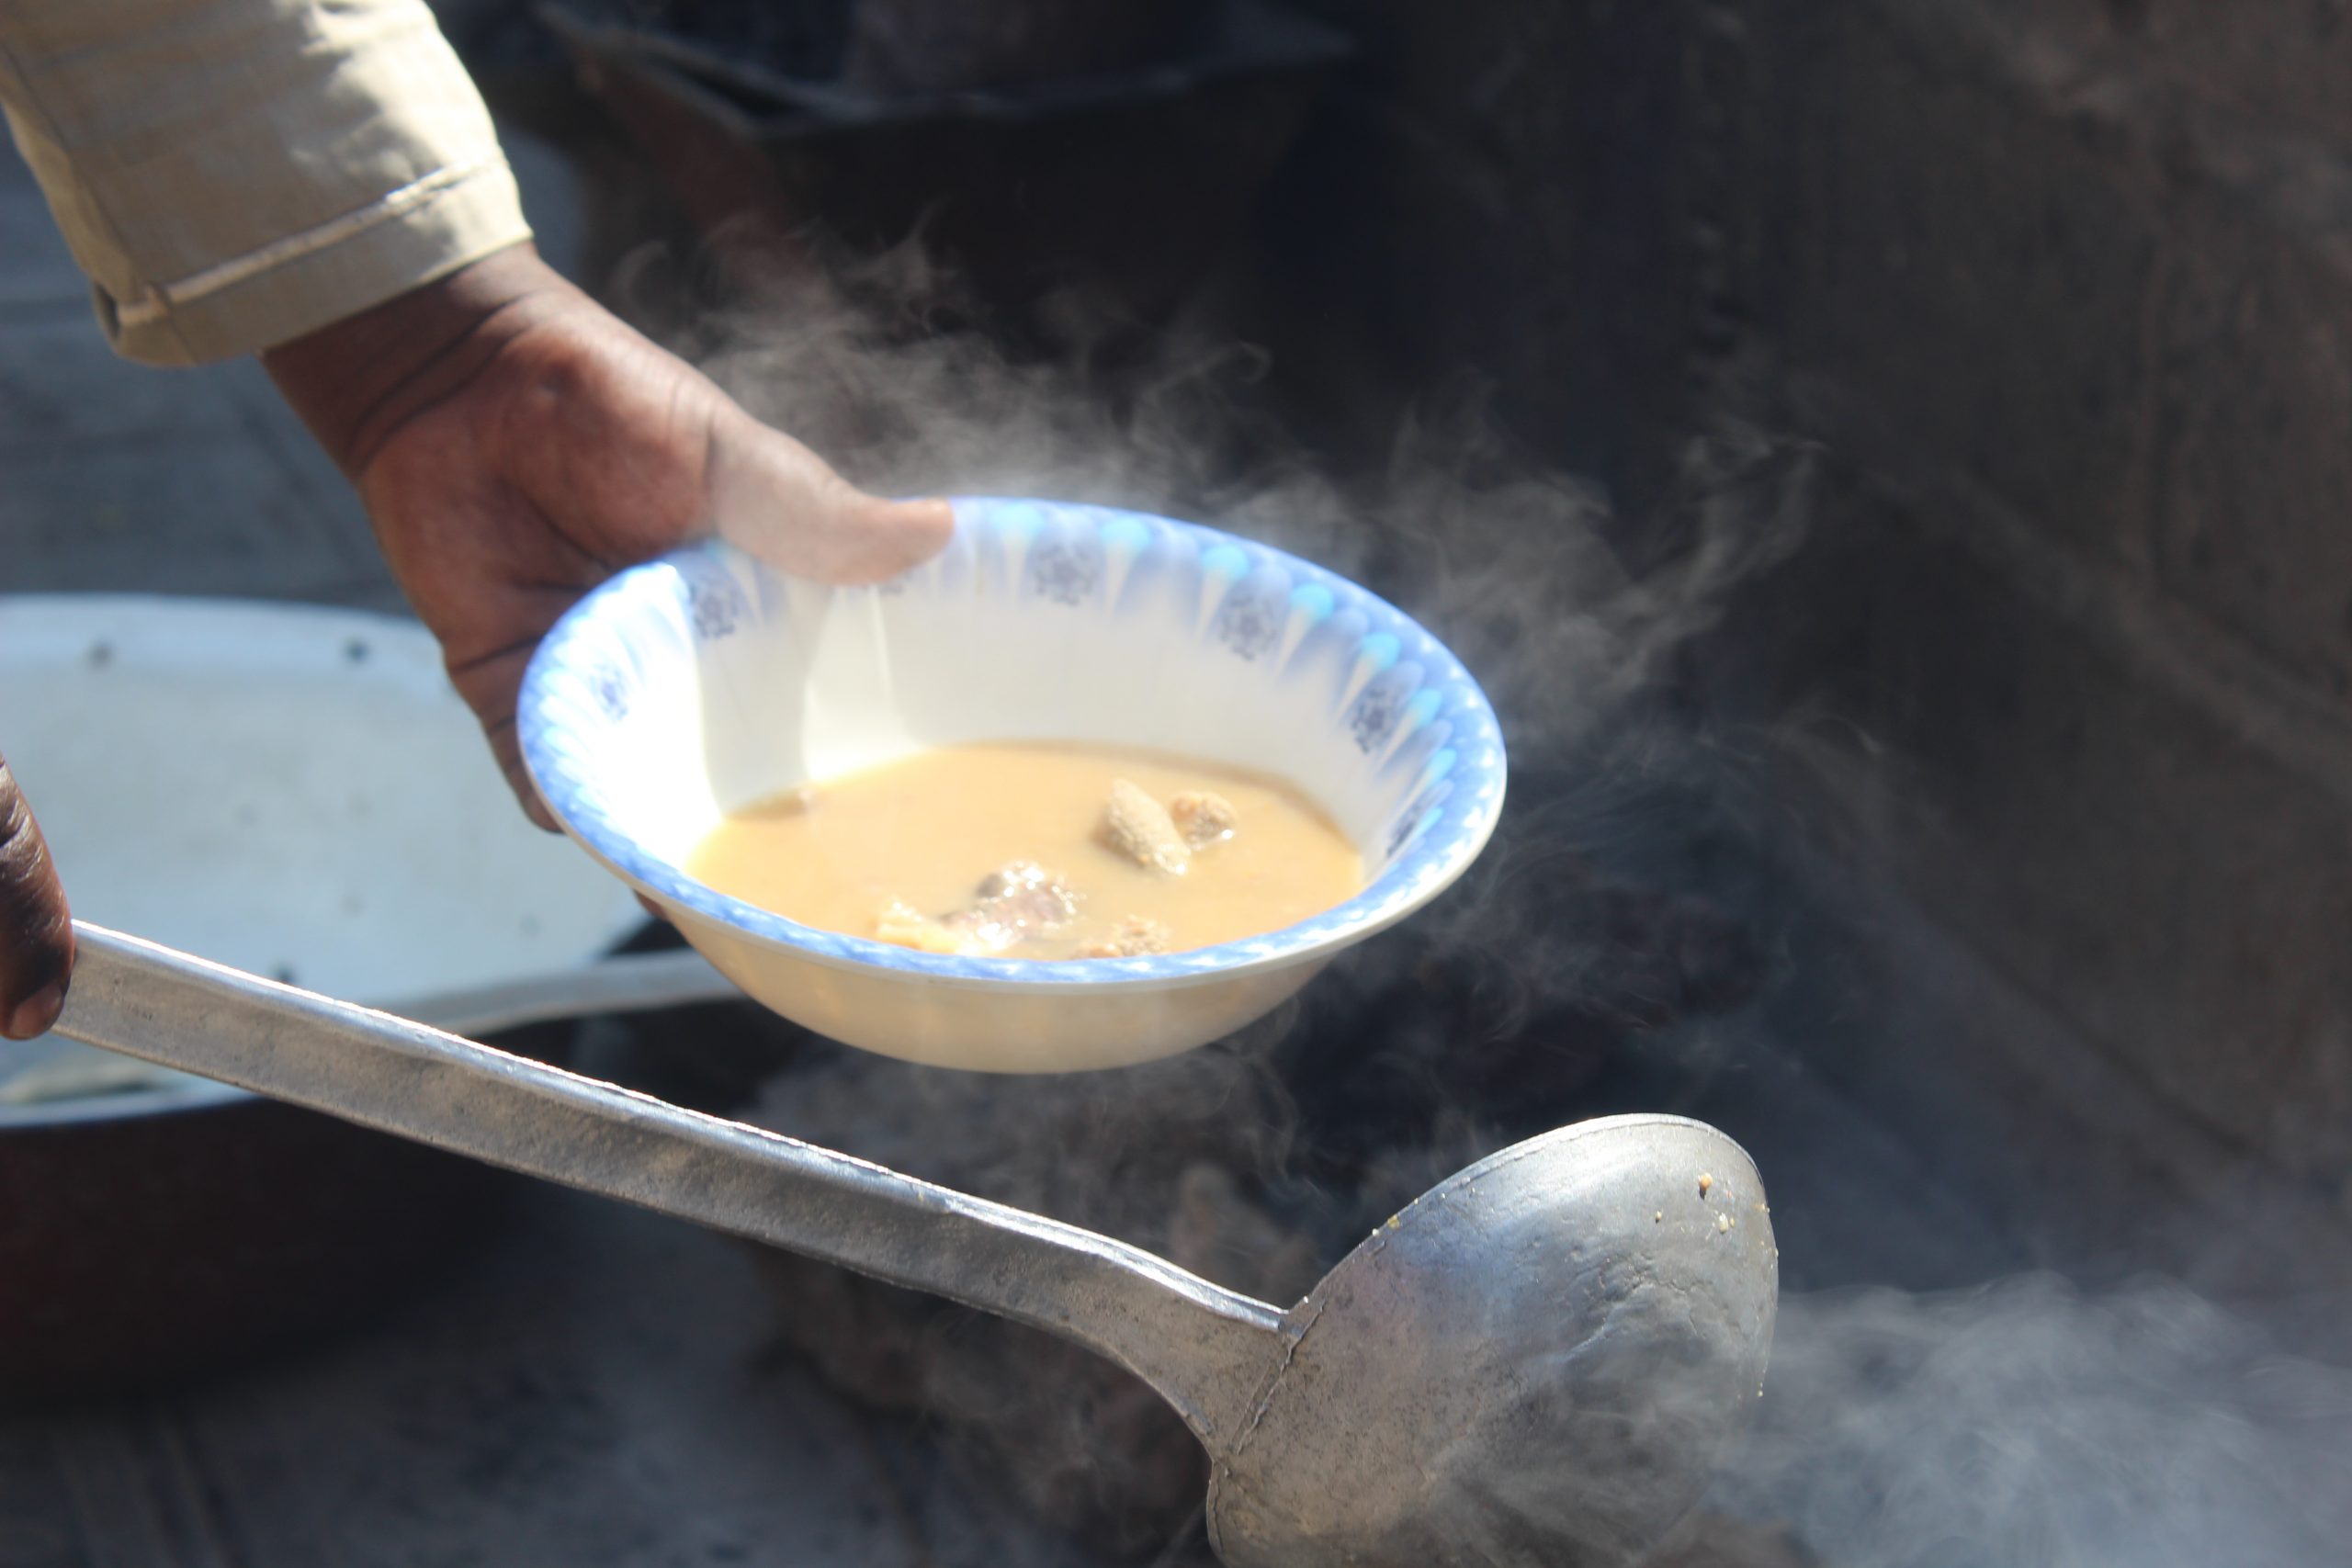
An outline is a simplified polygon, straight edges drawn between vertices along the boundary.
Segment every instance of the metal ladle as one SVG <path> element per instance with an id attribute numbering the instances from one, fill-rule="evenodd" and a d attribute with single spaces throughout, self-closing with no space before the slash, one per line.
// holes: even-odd
<path id="1" fill-rule="evenodd" d="M 1288 1312 L 1217 1287 L 1147 1253 L 1087 1231 L 931 1185 L 849 1156 L 724 1121 L 97 928 L 77 925 L 81 958 L 60 1030 L 70 1037 L 955 1300 L 1069 1338 L 1146 1379 L 1182 1415 L 1212 1457 L 1207 1518 L 1214 1548 L 1231 1568 L 1547 1568 L 1630 1561 L 1684 1513 L 1760 1389 L 1777 1304 L 1777 1257 L 1758 1176 L 1742 1150 L 1713 1128 L 1671 1116 L 1608 1117 L 1533 1137 L 1457 1173 L 1385 1224 Z"/>

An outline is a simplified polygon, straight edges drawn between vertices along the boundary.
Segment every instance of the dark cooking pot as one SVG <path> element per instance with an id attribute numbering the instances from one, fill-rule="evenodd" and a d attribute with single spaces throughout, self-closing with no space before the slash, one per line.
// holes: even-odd
<path id="1" fill-rule="evenodd" d="M 0 1111 L 0 1402 L 98 1396 L 214 1371 L 298 1345 L 390 1305 L 441 1273 L 484 1236 L 512 1179 L 489 1168 L 272 1101 L 203 1085 L 185 1094 L 104 1098 Z M 552 1061 L 567 1054 L 573 1026 L 548 1024 L 500 1038 L 501 1047 Z"/>

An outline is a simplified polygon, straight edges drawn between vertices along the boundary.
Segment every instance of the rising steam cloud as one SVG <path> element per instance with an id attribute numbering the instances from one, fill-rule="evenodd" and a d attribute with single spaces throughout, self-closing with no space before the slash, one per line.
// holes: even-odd
<path id="1" fill-rule="evenodd" d="M 1724 806 L 1723 750 L 1661 718 L 1655 699 L 1679 652 L 1713 624 L 1734 586 L 1786 557 L 1804 535 L 1808 457 L 1802 449 L 1733 430 L 1694 444 L 1665 532 L 1678 547 L 1634 570 L 1611 546 L 1609 511 L 1591 485 L 1521 461 L 1472 400 L 1453 400 L 1409 423 L 1376 472 L 1333 476 L 1268 424 L 1249 394 L 1262 356 L 1207 334 L 1170 333 L 1149 363 L 1102 376 L 1072 360 L 1018 363 L 961 321 L 951 283 L 905 250 L 850 270 L 845 286 L 800 276 L 744 309 L 669 333 L 755 413 L 800 436 L 865 485 L 891 492 L 1012 493 L 1105 502 L 1195 517 L 1296 550 L 1392 596 L 1453 646 L 1488 689 L 1510 735 L 1515 774 L 1549 784 L 1518 798 L 1495 847 L 1455 895 L 1419 924 L 1429 942 L 1492 958 L 1474 987 L 1491 1018 L 1430 1020 L 1428 1053 L 1410 1071 L 1351 1061 L 1353 1074 L 1392 1073 L 1439 1105 L 1434 1131 L 1366 1179 L 1380 1202 L 1409 1196 L 1496 1143 L 1477 1111 L 1453 1107 L 1463 1029 L 1514 1027 L 1594 982 L 1590 942 L 1555 931 L 1542 903 L 1563 862 L 1657 825 L 1648 799 L 1668 786 Z M 1813 1560 L 1838 1568 L 2318 1568 L 2352 1560 L 2352 1373 L 2285 1356 L 2246 1322 L 2163 1280 L 2090 1298 L 2047 1276 L 1926 1297 L 1882 1290 L 1789 1298 L 1760 1419 L 1707 1506 L 1725 1515 L 1787 1525 Z M 1166 1216 L 1071 1215 L 1157 1246 Z M 1022 1196 L 1050 1211 L 1059 1177 L 1048 1170 Z M 1288 1158 L 1296 1145 L 1287 1124 L 1261 1142 Z M 1298 1115 L 1277 1093 L 1266 1115 Z"/>
<path id="2" fill-rule="evenodd" d="M 2079 1294 L 2059 1279 L 2030 1275 L 1971 1291 L 1921 1297 L 1881 1291 L 1795 1298 L 1784 1303 L 1766 1412 L 1717 1494 L 1722 1506 L 1758 1519 L 1785 1521 L 1823 1563 L 1853 1568 L 2315 1568 L 2345 1562 L 2352 1533 L 2352 1372 L 2287 1356 L 2245 1321 L 2172 1283 L 2151 1280 L 2098 1298 Z"/>

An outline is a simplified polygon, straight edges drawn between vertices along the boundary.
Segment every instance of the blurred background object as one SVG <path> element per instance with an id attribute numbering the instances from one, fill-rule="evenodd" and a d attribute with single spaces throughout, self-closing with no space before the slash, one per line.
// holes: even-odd
<path id="1" fill-rule="evenodd" d="M 1347 46 L 1343 36 L 1259 0 L 1076 6 L 1055 0 L 961 6 L 923 0 L 868 0 L 850 9 L 813 0 L 771 8 L 550 3 L 537 8 L 579 66 L 582 85 L 608 109 L 696 230 L 769 275 L 826 240 L 862 254 L 918 240 L 927 262 L 956 273 L 999 333 L 1054 353 L 1090 348 L 1109 322 L 1131 334 L 1162 325 L 1233 243 Z M 1089 307 L 1072 321 L 1073 295 Z"/>
<path id="2" fill-rule="evenodd" d="M 1188 15 L 1203 8 L 1182 0 L 1009 0 L 983 6 L 957 5 L 952 0 L 857 0 L 842 77 L 852 85 L 890 93 L 935 92 L 1035 83 L 1059 77 L 1080 77 L 1159 63 L 1176 45 Z"/>

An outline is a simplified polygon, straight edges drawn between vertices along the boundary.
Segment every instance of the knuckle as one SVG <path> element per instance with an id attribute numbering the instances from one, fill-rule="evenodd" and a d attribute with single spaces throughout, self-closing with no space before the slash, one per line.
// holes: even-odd
<path id="1" fill-rule="evenodd" d="M 60 945 L 70 925 L 70 918 L 45 841 L 28 806 L 4 760 L 0 761 L 0 967 L 17 968 L 14 960 L 27 951 Z"/>
<path id="2" fill-rule="evenodd" d="M 15 872 L 21 862 L 45 858 L 39 831 L 28 806 L 5 760 L 0 760 L 0 877 Z"/>
<path id="3" fill-rule="evenodd" d="M 55 1015 L 54 1005 L 37 1010 L 28 1006 L 47 994 L 52 1003 L 62 998 L 71 972 L 74 945 L 70 914 L 40 834 L 17 793 L 10 792 L 0 819 L 0 1031 L 16 1039 L 48 1029 Z"/>

